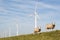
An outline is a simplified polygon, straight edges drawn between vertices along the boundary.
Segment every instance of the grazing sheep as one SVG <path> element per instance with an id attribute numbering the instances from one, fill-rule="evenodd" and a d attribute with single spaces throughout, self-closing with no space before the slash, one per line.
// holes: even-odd
<path id="1" fill-rule="evenodd" d="M 54 29 L 55 28 L 55 24 L 47 24 L 46 27 L 46 29 Z"/>
<path id="2" fill-rule="evenodd" d="M 38 27 L 34 29 L 34 33 L 37 33 L 41 31 L 42 30 Z"/>

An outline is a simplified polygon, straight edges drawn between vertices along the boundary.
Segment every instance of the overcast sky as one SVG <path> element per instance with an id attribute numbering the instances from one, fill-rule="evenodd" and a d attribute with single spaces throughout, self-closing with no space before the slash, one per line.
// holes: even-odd
<path id="1" fill-rule="evenodd" d="M 17 23 L 19 27 L 19 34 L 28 34 L 33 32 L 34 26 L 34 15 L 35 5 L 37 2 L 37 9 L 36 10 L 38 11 L 36 11 L 39 16 L 38 21 L 38 26 L 41 26 L 42 30 L 42 31 L 46 31 L 45 26 L 46 28 L 46 24 L 52 23 L 54 21 L 56 25 L 55 30 L 59 30 L 60 28 L 60 0 L 0 0 L 0 35 L 2 36 L 6 35 L 4 36 L 8 36 L 9 31 L 9 27 L 11 29 L 10 32 L 11 30 L 11 35 L 16 35 L 16 29 L 17 31 L 16 26 Z"/>

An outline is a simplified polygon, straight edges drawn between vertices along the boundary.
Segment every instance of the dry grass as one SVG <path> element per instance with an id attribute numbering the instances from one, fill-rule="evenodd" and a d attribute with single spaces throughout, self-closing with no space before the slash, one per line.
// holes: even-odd
<path id="1" fill-rule="evenodd" d="M 2 38 L 0 40 L 60 40 L 60 30 L 56 30 L 56 31 L 47 32 L 43 32 L 38 34 L 34 34 L 33 36 L 33 34 L 25 35 L 16 36 L 14 37 Z"/>

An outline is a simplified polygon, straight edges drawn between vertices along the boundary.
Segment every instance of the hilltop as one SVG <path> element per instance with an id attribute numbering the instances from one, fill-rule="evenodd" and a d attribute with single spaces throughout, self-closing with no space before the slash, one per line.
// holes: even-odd
<path id="1" fill-rule="evenodd" d="M 32 34 L 22 35 L 11 37 L 4 38 L 0 38 L 0 40 L 60 40 L 60 30 L 54 30 L 56 31 L 44 32 L 37 34 Z"/>

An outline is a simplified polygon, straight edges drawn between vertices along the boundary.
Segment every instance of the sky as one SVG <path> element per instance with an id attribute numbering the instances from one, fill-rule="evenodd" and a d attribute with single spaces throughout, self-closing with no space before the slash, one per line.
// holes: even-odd
<path id="1" fill-rule="evenodd" d="M 33 33 L 34 27 L 34 15 L 36 3 L 37 3 L 37 6 L 36 11 L 39 17 L 38 20 L 38 26 L 42 27 L 41 28 L 42 33 L 43 32 L 46 31 L 46 27 L 45 29 L 47 23 L 48 24 L 53 22 L 57 25 L 56 26 L 54 30 L 59 30 L 60 28 L 60 22 L 59 24 L 60 20 L 60 0 L 0 0 L 0 37 L 8 36 L 9 35 L 9 31 L 11 35 L 11 36 L 16 35 L 17 30 L 16 25 L 17 23 L 19 28 L 18 29 L 19 35 L 24 34 L 28 34 Z M 9 30 L 10 28 L 10 31 Z"/>

